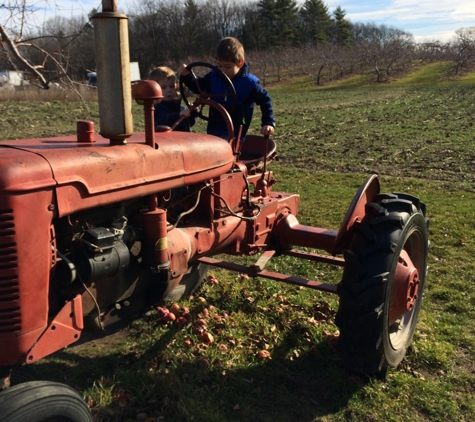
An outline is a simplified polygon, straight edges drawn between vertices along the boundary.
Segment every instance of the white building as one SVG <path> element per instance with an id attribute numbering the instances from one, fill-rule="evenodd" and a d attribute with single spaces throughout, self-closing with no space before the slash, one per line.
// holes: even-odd
<path id="1" fill-rule="evenodd" d="M 5 84 L 9 84 L 13 86 L 21 86 L 27 84 L 28 82 L 24 80 L 23 73 L 24 72 L 18 71 L 10 71 L 6 70 L 8 71 L 0 71 L 0 86 L 3 86 Z"/>

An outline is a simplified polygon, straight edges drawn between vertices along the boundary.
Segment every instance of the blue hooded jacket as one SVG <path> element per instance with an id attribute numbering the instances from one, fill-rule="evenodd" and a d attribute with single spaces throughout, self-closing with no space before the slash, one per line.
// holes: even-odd
<path id="1" fill-rule="evenodd" d="M 271 99 L 268 93 L 259 83 L 258 77 L 248 72 L 248 65 L 246 62 L 238 73 L 231 80 L 234 86 L 236 93 L 236 106 L 231 115 L 234 128 L 234 136 L 237 138 L 241 124 L 243 126 L 241 140 L 244 140 L 252 119 L 255 103 L 260 107 L 262 115 L 261 126 L 266 125 L 275 126 L 275 123 Z M 192 92 L 199 93 L 197 85 L 204 91 L 210 93 L 211 99 L 221 104 L 226 108 L 230 107 L 232 103 L 232 99 L 227 95 L 227 86 L 218 74 L 213 70 L 205 76 L 197 79 L 197 83 L 191 74 L 184 77 L 184 83 Z M 207 133 L 215 135 L 220 137 L 227 138 L 228 133 L 225 122 L 220 113 L 211 107 L 210 112 L 210 119 L 207 126 Z"/>
<path id="2" fill-rule="evenodd" d="M 159 103 L 154 105 L 154 123 L 155 127 L 162 125 L 167 126 L 171 126 L 181 117 L 180 112 L 186 108 L 180 104 L 180 99 L 168 101 L 163 100 Z M 183 120 L 175 129 L 177 131 L 191 132 L 191 127 L 197 122 L 196 112 L 192 114 L 189 118 Z"/>

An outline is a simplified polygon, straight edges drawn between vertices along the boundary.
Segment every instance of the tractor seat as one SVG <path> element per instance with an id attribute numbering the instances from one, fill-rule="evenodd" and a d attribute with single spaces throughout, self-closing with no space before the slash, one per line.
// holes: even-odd
<path id="1" fill-rule="evenodd" d="M 250 169 L 259 165 L 267 155 L 267 163 L 271 162 L 276 155 L 276 143 L 272 139 L 268 138 L 266 143 L 266 138 L 261 136 L 251 135 L 247 135 L 242 145 L 239 157 L 239 161 L 246 165 Z"/>

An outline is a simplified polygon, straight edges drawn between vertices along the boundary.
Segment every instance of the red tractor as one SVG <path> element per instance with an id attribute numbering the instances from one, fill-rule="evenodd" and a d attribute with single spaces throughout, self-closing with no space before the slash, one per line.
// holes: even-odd
<path id="1" fill-rule="evenodd" d="M 210 105 L 217 108 L 228 123 L 230 141 L 204 134 L 176 132 L 169 128 L 153 128 L 153 104 L 161 99 L 161 88 L 153 81 L 143 81 L 134 87 L 134 99 L 145 107 L 145 133 L 133 133 L 126 16 L 117 12 L 116 2 L 103 1 L 103 12 L 94 16 L 96 42 L 101 138 L 96 140 L 91 121 L 78 121 L 76 136 L 6 141 L 0 142 L 0 370 L 2 377 L 9 377 L 11 385 L 0 393 L 0 413 L 3 421 L 92 421 L 86 404 L 74 390 L 59 383 L 26 380 L 24 367 L 77 341 L 83 331 L 103 330 L 118 321 L 163 299 L 177 299 L 190 294 L 198 287 L 209 265 L 337 294 L 340 300 L 336 320 L 340 332 L 338 347 L 344 366 L 352 371 L 379 376 L 400 363 L 413 337 L 421 304 L 428 254 L 428 225 L 423 204 L 415 197 L 404 194 L 381 194 L 377 175 L 370 176 L 357 192 L 338 231 L 301 225 L 296 218 L 300 196 L 274 190 L 275 179 L 265 163 L 276 147 L 270 139 L 248 137 L 244 144 L 236 139 L 228 111 L 203 93 L 190 106 L 195 109 Z M 338 286 L 265 270 L 269 258 L 282 254 L 344 267 Z M 244 266 L 213 258 L 217 254 L 260 255 L 253 266 Z M 259 173 L 253 164 L 262 159 L 265 167 Z M 311 248 L 323 253 L 296 250 L 295 246 Z"/>

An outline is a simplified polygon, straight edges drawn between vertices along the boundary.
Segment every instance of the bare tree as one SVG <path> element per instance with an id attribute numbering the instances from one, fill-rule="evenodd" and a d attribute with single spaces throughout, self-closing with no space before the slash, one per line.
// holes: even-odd
<path id="1" fill-rule="evenodd" d="M 355 37 L 359 46 L 363 51 L 363 62 L 371 66 L 373 72 L 376 76 L 376 82 L 386 82 L 390 76 L 408 68 L 412 64 L 414 44 L 413 37 L 411 34 L 401 30 L 383 25 L 378 26 L 372 25 L 357 25 L 353 28 L 358 32 L 355 32 Z"/>
<path id="2" fill-rule="evenodd" d="M 328 48 L 324 46 L 314 46 L 307 50 L 310 67 L 310 73 L 308 73 L 308 76 L 312 77 L 317 85 L 321 85 L 323 81 L 325 69 L 330 67 L 331 59 Z"/>
<path id="3" fill-rule="evenodd" d="M 266 86 L 268 81 L 267 80 L 270 70 L 270 63 L 268 59 L 269 52 L 256 50 L 251 50 L 248 52 L 246 52 L 246 61 L 248 62 L 251 72 L 259 78 L 262 85 Z"/>
<path id="4" fill-rule="evenodd" d="M 231 0 L 207 0 L 203 7 L 207 10 L 208 29 L 211 33 L 216 35 L 219 39 L 228 36 L 236 36 L 238 33 L 244 19 L 244 7 Z"/>
<path id="5" fill-rule="evenodd" d="M 340 78 L 355 72 L 373 72 L 377 81 L 384 82 L 394 75 L 409 68 L 415 58 L 425 61 L 453 61 L 452 73 L 459 74 L 475 67 L 475 27 L 458 29 L 455 40 L 445 44 L 438 42 L 415 44 L 412 35 L 404 31 L 383 25 L 352 23 L 348 27 L 351 32 L 351 40 L 346 49 L 337 46 L 338 36 L 330 37 L 327 44 L 314 49 L 304 33 L 310 27 L 293 18 L 303 14 L 295 0 L 249 0 L 238 2 L 230 0 L 137 0 L 128 10 L 131 60 L 139 62 L 143 75 L 147 74 L 154 66 L 167 64 L 172 67 L 183 61 L 211 60 L 217 42 L 224 36 L 235 36 L 243 42 L 247 57 L 253 66 L 253 70 L 266 84 L 271 76 L 277 80 L 296 72 L 311 75 L 318 84 L 336 77 Z M 35 11 L 39 8 L 57 8 L 56 0 L 0 0 L 0 66 L 12 70 L 22 70 L 30 75 L 36 85 L 47 89 L 53 81 L 71 85 L 83 79 L 87 71 L 95 68 L 93 26 L 84 13 L 69 18 L 59 17 L 37 21 Z M 324 2 L 313 1 L 301 3 L 325 6 Z M 268 15 L 268 21 L 262 18 Z"/>
<path id="6" fill-rule="evenodd" d="M 42 1 L 11 0 L 0 5 L 0 47 L 3 55 L 14 69 L 29 73 L 34 81 L 42 88 L 48 89 L 52 81 L 60 81 L 64 83 L 73 84 L 73 79 L 72 75 L 78 70 L 73 67 L 71 62 L 73 47 L 82 36 L 92 29 L 86 22 L 75 19 L 68 20 L 59 18 L 55 20 L 43 22 L 42 27 L 37 24 L 34 12 L 39 7 L 40 3 L 48 5 L 49 1 Z"/>
<path id="7" fill-rule="evenodd" d="M 452 43 L 453 61 L 455 62 L 454 73 L 457 74 L 463 70 L 468 70 L 475 67 L 475 27 L 471 27 L 469 28 L 462 28 L 456 31 L 456 40 Z"/>
<path id="8" fill-rule="evenodd" d="M 426 62 L 431 63 L 437 61 L 446 60 L 445 54 L 445 45 L 438 41 L 428 42 L 420 43 L 415 46 L 415 55 L 422 63 Z"/>
<path id="9" fill-rule="evenodd" d="M 155 66 L 167 63 L 169 49 L 163 46 L 170 47 L 170 38 L 167 31 L 168 27 L 166 19 L 167 11 L 170 6 L 158 0 L 146 0 L 142 1 L 138 1 L 131 6 L 128 12 L 129 22 L 129 38 L 131 47 L 131 59 L 140 63 L 141 68 L 143 74 L 147 73 Z"/>

